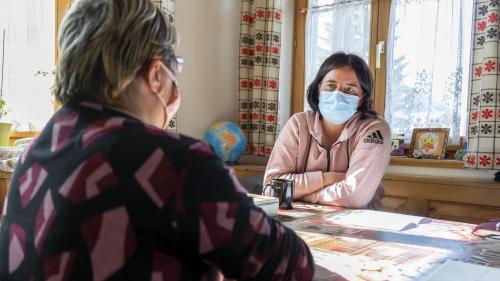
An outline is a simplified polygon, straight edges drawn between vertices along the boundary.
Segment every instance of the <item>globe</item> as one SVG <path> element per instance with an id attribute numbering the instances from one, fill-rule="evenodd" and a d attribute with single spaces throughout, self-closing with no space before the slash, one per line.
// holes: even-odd
<path id="1" fill-rule="evenodd" d="M 242 131 L 239 126 L 233 123 L 229 122 L 219 122 L 212 125 L 207 131 L 204 136 L 204 140 L 210 145 L 218 156 L 225 162 L 229 164 L 236 164 L 244 153 L 246 145 L 246 140 L 244 135 Z"/>

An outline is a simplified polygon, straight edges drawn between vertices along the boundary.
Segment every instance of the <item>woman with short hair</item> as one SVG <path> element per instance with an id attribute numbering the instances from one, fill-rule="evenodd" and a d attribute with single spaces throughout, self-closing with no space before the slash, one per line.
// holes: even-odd
<path id="1" fill-rule="evenodd" d="M 254 205 L 232 173 L 204 142 L 164 130 L 177 111 L 180 101 L 176 80 L 183 61 L 175 55 L 175 29 L 151 0 L 79 0 L 74 2 L 63 21 L 59 37 L 59 60 L 54 94 L 63 106 L 21 156 L 14 172 L 0 228 L 0 280 L 9 280 L 219 280 L 223 277 L 245 280 L 311 280 L 314 266 L 308 247 L 294 232 L 269 217 Z"/>

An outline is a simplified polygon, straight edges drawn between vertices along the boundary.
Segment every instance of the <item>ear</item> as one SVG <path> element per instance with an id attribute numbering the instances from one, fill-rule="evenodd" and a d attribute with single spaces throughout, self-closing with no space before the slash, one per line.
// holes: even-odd
<path id="1" fill-rule="evenodd" d="M 166 72 L 162 69 L 163 67 L 161 61 L 157 59 L 153 59 L 147 68 L 144 75 L 148 86 L 151 92 L 152 92 L 156 95 L 158 95 L 165 91 L 165 89 L 167 86 L 167 81 L 168 81 Z"/>

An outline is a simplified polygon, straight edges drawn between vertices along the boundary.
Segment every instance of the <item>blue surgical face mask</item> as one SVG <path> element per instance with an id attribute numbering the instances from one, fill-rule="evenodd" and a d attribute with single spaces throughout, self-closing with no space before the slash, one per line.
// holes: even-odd
<path id="1" fill-rule="evenodd" d="M 341 124 L 347 121 L 356 113 L 359 100 L 359 96 L 349 95 L 337 90 L 334 91 L 321 91 L 319 98 L 319 109 L 322 116 L 328 121 L 335 124 Z"/>

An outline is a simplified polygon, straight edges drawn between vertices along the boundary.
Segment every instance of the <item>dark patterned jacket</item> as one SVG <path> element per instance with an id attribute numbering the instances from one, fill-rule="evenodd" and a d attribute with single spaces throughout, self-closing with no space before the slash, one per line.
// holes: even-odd
<path id="1" fill-rule="evenodd" d="M 244 280 L 311 280 L 313 273 L 313 260 L 306 245 L 294 232 L 264 214 L 248 197 L 230 169 L 217 158 L 207 144 L 178 134 L 170 133 L 145 124 L 127 115 L 91 103 L 83 103 L 77 106 L 67 106 L 57 112 L 43 131 L 22 154 L 14 172 L 0 227 L 0 280 L 59 280 L 63 281 L 96 280 L 216 280 L 223 277 Z"/>

